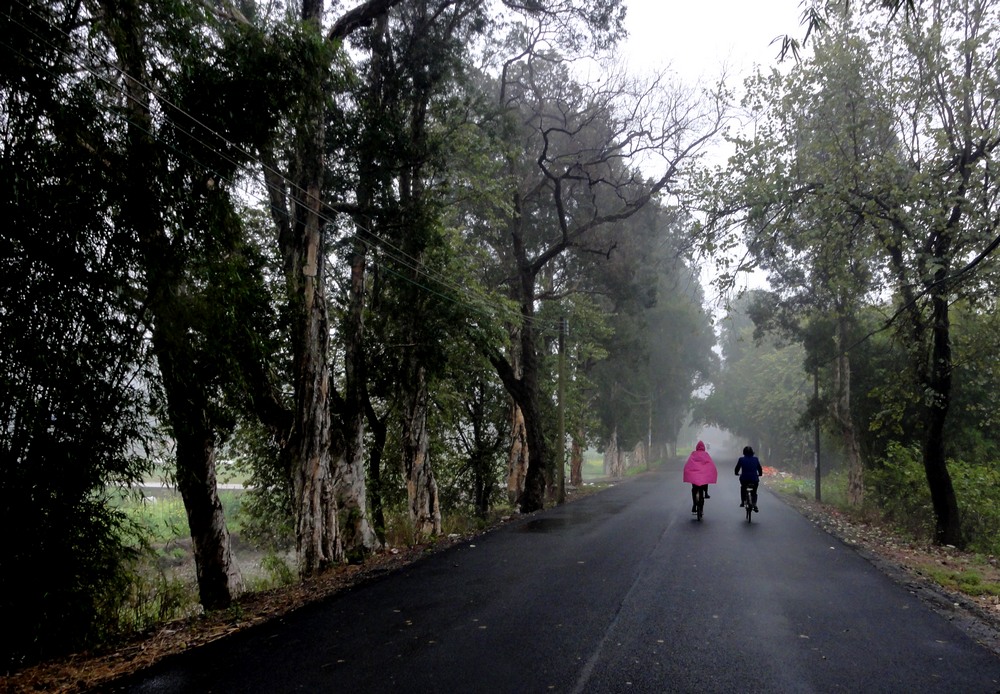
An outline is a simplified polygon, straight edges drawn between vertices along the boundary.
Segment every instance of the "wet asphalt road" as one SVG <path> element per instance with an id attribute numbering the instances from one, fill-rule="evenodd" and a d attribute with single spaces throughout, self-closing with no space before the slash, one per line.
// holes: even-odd
<path id="1" fill-rule="evenodd" d="M 692 520 L 689 488 L 682 483 L 678 464 L 559 508 L 522 518 L 495 532 L 428 557 L 415 565 L 279 619 L 167 660 L 117 685 L 116 691 L 143 692 L 562 692 L 1000 692 L 1000 660 L 845 546 L 763 491 L 754 523 L 747 525 L 730 465 L 720 464 L 721 485 L 712 487 L 703 522 Z"/>

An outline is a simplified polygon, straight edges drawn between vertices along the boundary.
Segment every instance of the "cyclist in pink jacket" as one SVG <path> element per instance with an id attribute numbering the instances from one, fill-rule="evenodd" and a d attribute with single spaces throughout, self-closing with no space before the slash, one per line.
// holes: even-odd
<path id="1" fill-rule="evenodd" d="M 692 512 L 697 512 L 697 494 L 699 489 L 703 490 L 706 499 L 708 496 L 708 485 L 717 483 L 718 472 L 713 460 L 707 451 L 705 445 L 702 441 L 698 441 L 696 448 L 690 455 L 684 467 L 683 474 L 683 482 L 692 484 L 692 495 L 693 505 Z"/>

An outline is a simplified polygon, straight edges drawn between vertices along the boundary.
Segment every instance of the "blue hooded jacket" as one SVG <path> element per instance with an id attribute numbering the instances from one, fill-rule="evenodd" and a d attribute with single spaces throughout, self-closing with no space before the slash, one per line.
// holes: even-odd
<path id="1" fill-rule="evenodd" d="M 759 482 L 759 479 L 763 472 L 761 464 L 759 460 L 756 456 L 745 456 L 740 458 L 735 467 L 735 473 L 739 475 L 741 482 Z"/>

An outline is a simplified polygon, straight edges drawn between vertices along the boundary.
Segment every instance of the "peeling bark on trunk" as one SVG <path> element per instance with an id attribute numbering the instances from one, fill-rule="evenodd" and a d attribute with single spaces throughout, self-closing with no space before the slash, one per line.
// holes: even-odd
<path id="1" fill-rule="evenodd" d="M 527 435 L 525 430 L 523 414 L 517 404 L 512 402 L 511 407 L 511 444 L 508 458 L 507 479 L 507 487 L 508 499 L 511 504 L 516 504 L 524 492 L 524 484 L 528 463 Z"/>
<path id="2" fill-rule="evenodd" d="M 376 549 L 379 543 L 373 528 L 367 506 L 367 494 L 364 461 L 365 406 L 368 399 L 367 392 L 364 338 L 365 273 L 366 251 L 362 241 L 355 239 L 351 257 L 351 284 L 345 340 L 345 366 L 346 410 L 343 414 L 346 433 L 346 448 L 344 456 L 334 462 L 341 539 L 345 552 L 356 560 Z"/>
<path id="3" fill-rule="evenodd" d="M 364 340 L 365 273 L 366 251 L 361 241 L 356 238 L 351 257 L 351 284 L 345 340 L 345 379 L 346 395 L 343 415 L 346 438 L 345 454 L 333 462 L 341 540 L 346 555 L 356 562 L 372 551 L 379 545 L 368 511 L 364 456 L 365 409 L 368 398 L 367 391 Z"/>
<path id="4" fill-rule="evenodd" d="M 441 518 L 437 486 L 429 460 L 429 438 L 427 428 L 427 389 L 424 369 L 416 366 L 416 372 L 411 375 L 410 392 L 405 395 L 405 409 L 403 421 L 403 444 L 404 468 L 406 475 L 410 518 L 417 533 L 424 537 L 439 535 L 441 531 Z"/>
<path id="5" fill-rule="evenodd" d="M 356 561 L 378 547 L 380 543 L 369 516 L 364 460 L 365 411 L 370 405 L 368 392 L 364 317 L 367 294 L 366 282 L 368 251 L 363 239 L 375 227 L 369 211 L 373 205 L 376 185 L 376 163 L 364 158 L 360 164 L 357 197 L 360 210 L 354 216 L 356 234 L 351 244 L 349 300 L 345 325 L 345 410 L 342 414 L 346 433 L 346 455 L 335 466 L 342 542 L 346 553 Z M 381 103 L 380 85 L 384 79 L 382 75 L 384 44 L 388 17 L 383 14 L 373 21 L 369 96 L 373 104 Z"/>
<path id="6" fill-rule="evenodd" d="M 326 97 L 321 76 L 316 75 L 310 92 L 305 95 L 302 115 L 296 125 L 296 140 L 292 179 L 296 184 L 292 190 L 290 212 L 272 205 L 272 214 L 278 226 L 291 319 L 291 332 L 295 403 L 295 420 L 287 448 L 291 463 L 296 523 L 296 544 L 300 571 L 307 576 L 343 559 L 343 554 L 337 522 L 336 492 L 332 467 L 333 460 L 343 460 L 345 445 L 341 436 L 335 440 L 330 413 L 329 325 L 325 283 L 325 237 L 322 210 L 322 194 L 325 110 Z M 319 29 L 321 25 L 322 2 L 303 3 L 303 20 Z M 272 200 L 277 192 L 271 189 Z"/>
<path id="7" fill-rule="evenodd" d="M 295 341 L 294 357 L 296 362 L 296 420 L 289 446 L 292 457 L 292 477 L 296 523 L 296 546 L 300 572 L 306 575 L 316 572 L 344 559 L 337 521 L 336 493 L 331 464 L 332 437 L 330 412 L 328 404 L 330 376 L 327 361 L 328 335 L 325 297 L 321 285 L 317 286 L 316 275 L 304 274 L 301 297 L 304 301 L 299 317 L 303 334 Z"/>
<path id="8" fill-rule="evenodd" d="M 631 465 L 637 467 L 642 467 L 648 470 L 649 468 L 649 459 L 647 455 L 647 450 L 645 444 L 641 442 L 638 442 L 632 452 L 632 458 Z"/>
<path id="9" fill-rule="evenodd" d="M 264 166 L 272 217 L 278 231 L 278 245 L 282 252 L 291 324 L 294 401 L 291 427 L 283 441 L 282 455 L 291 477 L 298 563 L 300 572 L 305 576 L 342 559 L 343 555 L 337 524 L 336 501 L 330 458 L 333 441 L 330 414 L 330 380 L 327 354 L 329 335 L 324 283 L 317 281 L 325 264 L 317 251 L 322 244 L 318 213 L 318 198 L 313 201 L 312 212 L 307 206 L 308 199 L 289 196 L 273 160 L 268 156 Z M 318 196 L 318 185 L 314 183 L 307 190 Z M 309 248 L 315 249 L 310 263 Z"/>
<path id="10" fill-rule="evenodd" d="M 624 474 L 624 466 L 625 458 L 624 454 L 619 448 L 617 436 L 617 428 L 612 433 L 611 437 L 607 445 L 604 456 L 604 469 L 605 475 L 615 479 L 623 478 Z"/>

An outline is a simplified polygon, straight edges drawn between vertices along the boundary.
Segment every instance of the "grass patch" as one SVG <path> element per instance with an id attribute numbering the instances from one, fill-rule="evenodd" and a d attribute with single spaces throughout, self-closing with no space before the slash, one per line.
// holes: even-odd
<path id="1" fill-rule="evenodd" d="M 247 592 L 261 592 L 294 584 L 298 580 L 296 571 L 284 557 L 272 552 L 264 556 L 260 562 L 261 574 L 247 580 Z"/>
<path id="2" fill-rule="evenodd" d="M 129 497 L 121 501 L 121 508 L 131 520 L 146 531 L 148 540 L 155 544 L 165 543 L 190 536 L 186 513 L 181 495 L 174 491 L 167 491 L 154 496 L 147 496 L 139 499 Z M 243 492 L 239 490 L 219 490 L 218 494 L 223 507 L 227 525 L 231 533 L 239 533 L 241 529 L 239 510 L 241 506 Z"/>
<path id="3" fill-rule="evenodd" d="M 584 455 L 582 467 L 582 477 L 585 482 L 600 479 L 605 477 L 603 456 L 599 453 L 592 451 L 587 451 Z"/>
<path id="4" fill-rule="evenodd" d="M 791 496 L 811 500 L 815 499 L 815 482 L 814 478 L 792 476 L 785 473 L 781 475 L 764 477 L 766 485 L 777 492 Z M 847 499 L 847 472 L 837 471 L 821 477 L 821 502 L 846 511 L 850 509 Z"/>
<path id="5" fill-rule="evenodd" d="M 975 571 L 958 571 L 933 567 L 925 569 L 925 573 L 935 582 L 945 588 L 973 596 L 1000 596 L 1000 583 L 991 581 L 984 581 L 981 575 Z"/>

